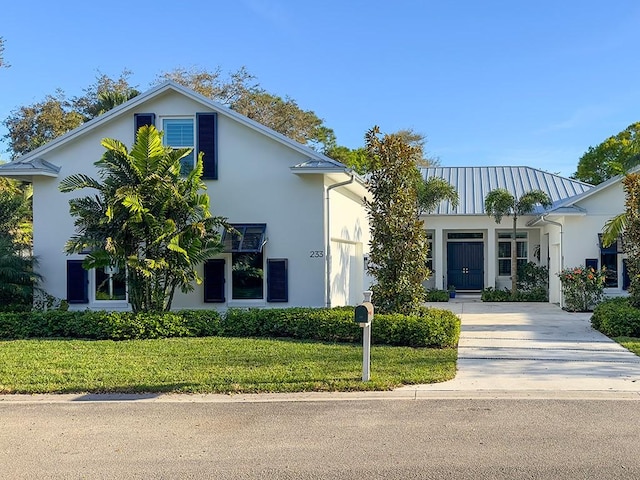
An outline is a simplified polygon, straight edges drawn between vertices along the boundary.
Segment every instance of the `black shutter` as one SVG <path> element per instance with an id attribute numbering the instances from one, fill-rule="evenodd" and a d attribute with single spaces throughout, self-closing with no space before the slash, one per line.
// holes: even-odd
<path id="1" fill-rule="evenodd" d="M 88 271 L 82 267 L 83 260 L 67 260 L 67 302 L 71 304 L 84 304 L 88 303 Z"/>
<path id="2" fill-rule="evenodd" d="M 134 139 L 137 134 L 138 130 L 143 126 L 150 125 L 155 125 L 155 113 L 141 113 L 139 114 L 134 114 L 134 122 L 135 124 Z"/>
<path id="3" fill-rule="evenodd" d="M 204 153 L 203 160 L 203 179 L 218 179 L 217 146 L 217 113 L 196 113 L 197 127 L 197 138 L 196 151 Z"/>
<path id="4" fill-rule="evenodd" d="M 288 302 L 288 259 L 267 259 L 267 302 Z"/>
<path id="5" fill-rule="evenodd" d="M 221 303 L 225 302 L 225 259 L 214 259 L 212 260 L 207 260 L 204 265 L 204 302 L 211 303 Z"/>

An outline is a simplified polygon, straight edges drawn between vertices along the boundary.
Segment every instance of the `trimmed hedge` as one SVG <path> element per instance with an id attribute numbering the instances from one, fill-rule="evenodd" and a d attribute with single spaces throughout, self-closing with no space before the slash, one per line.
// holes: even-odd
<path id="1" fill-rule="evenodd" d="M 362 338 L 362 329 L 353 321 L 353 307 L 342 307 L 333 309 L 315 308 L 249 309 L 229 309 L 223 317 L 216 310 L 187 310 L 161 314 L 95 311 L 56 311 L 0 314 L 0 339 L 35 338 L 49 338 L 53 337 L 120 340 L 177 337 L 223 336 L 250 337 L 286 337 L 307 340 L 359 343 Z M 460 332 L 460 319 L 450 311 L 425 307 L 417 316 L 379 314 L 375 316 L 372 328 L 372 341 L 377 344 L 419 347 L 453 347 L 457 345 Z"/>
<path id="2" fill-rule="evenodd" d="M 620 297 L 605 300 L 597 305 L 594 309 L 591 319 L 591 323 L 594 329 L 598 330 L 608 336 L 613 337 L 623 336 L 632 337 L 640 337 L 640 310 L 630 304 L 627 297 Z"/>

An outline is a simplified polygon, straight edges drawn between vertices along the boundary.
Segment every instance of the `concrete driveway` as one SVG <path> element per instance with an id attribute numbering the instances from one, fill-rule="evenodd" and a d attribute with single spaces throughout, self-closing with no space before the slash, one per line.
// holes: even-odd
<path id="1" fill-rule="evenodd" d="M 462 321 L 457 377 L 451 381 L 430 385 L 408 386 L 401 389 L 424 391 L 484 391 L 488 390 L 527 391 L 603 391 L 640 392 L 640 358 L 590 327 L 590 313 L 569 313 L 552 304 L 544 303 L 485 303 L 475 299 L 457 299 L 453 302 L 429 304 L 436 307 L 450 309 L 461 317 Z"/>

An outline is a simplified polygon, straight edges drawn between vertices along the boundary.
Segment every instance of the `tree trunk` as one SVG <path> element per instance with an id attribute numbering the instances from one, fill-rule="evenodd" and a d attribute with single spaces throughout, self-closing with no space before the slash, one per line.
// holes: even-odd
<path id="1" fill-rule="evenodd" d="M 511 242 L 511 279 L 512 283 L 511 290 L 511 294 L 515 297 L 517 290 L 517 240 L 516 236 L 517 230 L 517 217 L 514 212 L 513 221 L 513 230 Z"/>

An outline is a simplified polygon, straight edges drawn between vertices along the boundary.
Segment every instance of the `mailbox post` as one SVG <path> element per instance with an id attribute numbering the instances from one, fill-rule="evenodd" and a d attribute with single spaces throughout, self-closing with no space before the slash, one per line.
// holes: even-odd
<path id="1" fill-rule="evenodd" d="M 354 317 L 355 322 L 359 324 L 359 326 L 363 328 L 363 357 L 362 380 L 364 382 L 369 381 L 370 377 L 370 356 L 371 334 L 371 324 L 374 314 L 374 308 L 371 300 L 372 292 L 368 291 L 364 291 L 364 302 L 355 308 Z"/>

